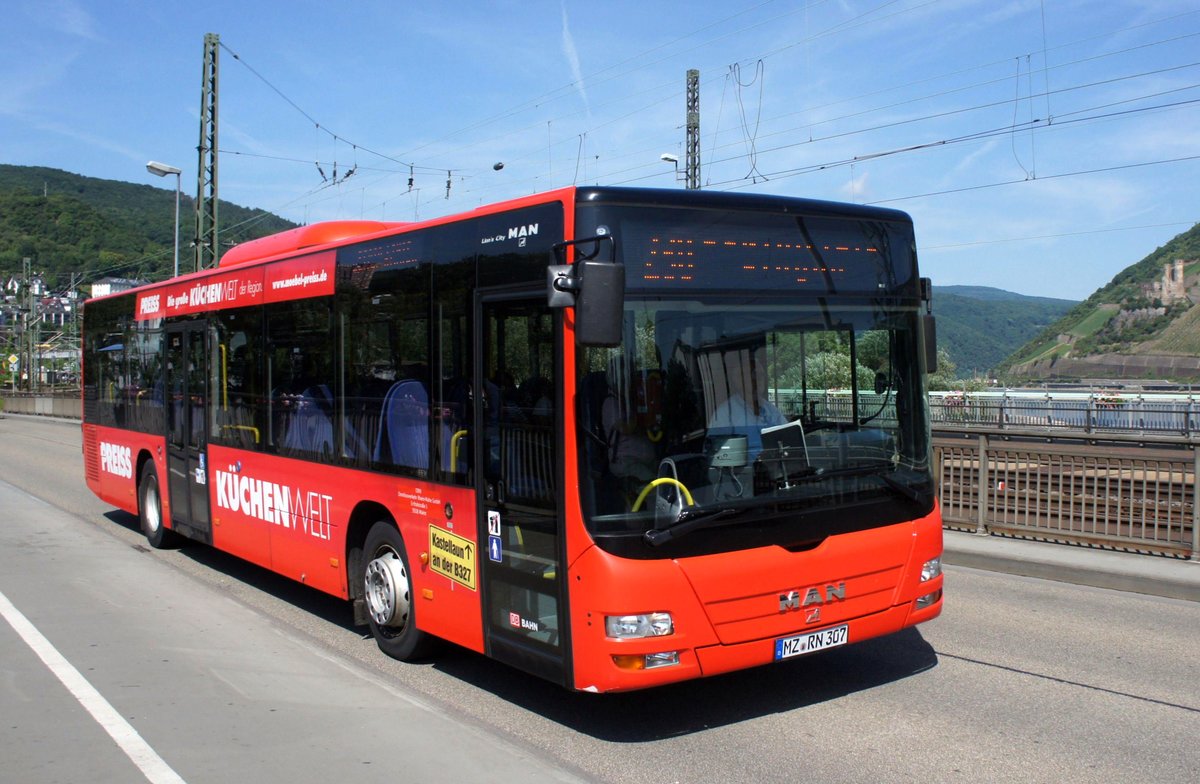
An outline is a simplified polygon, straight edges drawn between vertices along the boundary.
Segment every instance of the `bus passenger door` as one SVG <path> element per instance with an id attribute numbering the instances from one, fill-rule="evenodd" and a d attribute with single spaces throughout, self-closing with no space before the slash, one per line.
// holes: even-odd
<path id="1" fill-rule="evenodd" d="M 475 473 L 480 502 L 479 534 L 482 601 L 486 647 L 491 656 L 560 683 L 567 683 L 568 646 L 561 515 L 560 407 L 554 402 L 561 399 L 561 347 L 559 313 L 547 308 L 543 289 L 534 294 L 528 291 L 477 294 L 475 327 L 478 352 L 475 369 L 476 434 Z"/>
<path id="2" fill-rule="evenodd" d="M 167 459 L 169 499 L 172 528 L 192 539 L 211 544 L 211 532 L 206 457 L 207 438 L 208 368 L 208 336 L 205 322 L 196 321 L 167 327 L 165 382 L 167 393 Z"/>

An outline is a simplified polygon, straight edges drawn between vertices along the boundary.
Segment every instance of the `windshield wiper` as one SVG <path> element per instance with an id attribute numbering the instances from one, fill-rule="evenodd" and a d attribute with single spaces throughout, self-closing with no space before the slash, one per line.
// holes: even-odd
<path id="1" fill-rule="evenodd" d="M 718 525 L 752 511 L 760 513 L 755 518 L 761 520 L 787 513 L 783 506 L 778 506 L 772 514 L 763 509 L 737 508 L 726 507 L 718 510 L 684 509 L 677 520 L 667 527 L 647 530 L 643 535 L 644 541 L 651 546 L 657 547 L 694 531 Z M 891 464 L 872 466 L 863 466 L 839 469 L 822 470 L 812 474 L 792 478 L 792 486 L 838 477 L 851 476 L 865 476 L 876 477 L 892 491 L 915 503 L 924 503 L 926 494 L 894 477 L 889 473 L 894 470 Z M 772 499 L 778 502 L 780 497 Z"/>
<path id="2" fill-rule="evenodd" d="M 840 477 L 857 476 L 873 476 L 878 478 L 891 490 L 916 503 L 920 503 L 924 501 L 925 494 L 909 485 L 896 479 L 891 473 L 895 470 L 889 463 L 880 465 L 860 466 L 837 469 L 819 469 L 814 473 L 796 477 L 789 477 L 789 484 L 793 486 Z"/>
<path id="3" fill-rule="evenodd" d="M 684 510 L 677 521 L 665 528 L 656 528 L 647 530 L 643 536 L 647 544 L 657 547 L 673 539 L 691 532 L 717 524 L 741 513 L 746 510 L 731 508 L 724 508 L 716 511 Z"/>
<path id="4" fill-rule="evenodd" d="M 836 476 L 872 476 L 881 480 L 888 488 L 910 500 L 916 503 L 922 503 L 926 495 L 910 485 L 896 479 L 892 474 L 896 470 L 889 464 L 887 465 L 863 466 L 827 471 L 820 475 L 821 478 Z"/>
<path id="5" fill-rule="evenodd" d="M 876 472 L 875 475 L 891 489 L 901 495 L 916 503 L 922 503 L 925 495 L 913 487 L 898 480 L 889 473 L 883 472 Z"/>

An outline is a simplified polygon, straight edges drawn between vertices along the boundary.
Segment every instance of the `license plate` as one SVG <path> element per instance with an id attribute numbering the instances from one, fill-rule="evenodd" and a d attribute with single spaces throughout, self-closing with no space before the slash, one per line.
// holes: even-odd
<path id="1" fill-rule="evenodd" d="M 791 637 L 776 639 L 775 644 L 775 653 L 774 657 L 776 661 L 843 645 L 848 642 L 848 624 L 806 633 Z"/>

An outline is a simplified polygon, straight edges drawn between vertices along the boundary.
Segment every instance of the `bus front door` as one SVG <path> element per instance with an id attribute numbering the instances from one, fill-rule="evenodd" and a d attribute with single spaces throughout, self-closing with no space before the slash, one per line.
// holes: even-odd
<path id="1" fill-rule="evenodd" d="M 169 499 L 172 529 L 192 539 L 211 544 L 211 529 L 206 461 L 207 427 L 208 336 L 205 322 L 196 321 L 167 327 L 167 359 L 164 372 L 167 392 L 167 458 Z"/>
<path id="2" fill-rule="evenodd" d="M 489 655 L 525 670 L 566 684 L 569 647 L 561 516 L 561 423 L 560 415 L 562 350 L 558 312 L 546 308 L 544 289 L 538 292 L 477 293 L 475 322 L 477 354 L 475 374 L 476 424 L 476 459 L 480 517 L 479 533 L 485 639 Z"/>

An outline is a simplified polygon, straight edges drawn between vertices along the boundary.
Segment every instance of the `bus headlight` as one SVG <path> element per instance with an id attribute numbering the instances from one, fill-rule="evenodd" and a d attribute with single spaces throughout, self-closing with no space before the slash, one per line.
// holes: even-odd
<path id="1" fill-rule="evenodd" d="M 940 556 L 924 563 L 921 571 L 920 582 L 927 582 L 942 574 L 941 561 Z"/>
<path id="2" fill-rule="evenodd" d="M 670 613 L 662 612 L 655 613 L 622 615 L 618 616 L 606 616 L 605 621 L 606 634 L 609 638 L 618 639 L 632 639 L 661 636 L 673 634 L 674 630 L 673 621 Z"/>

